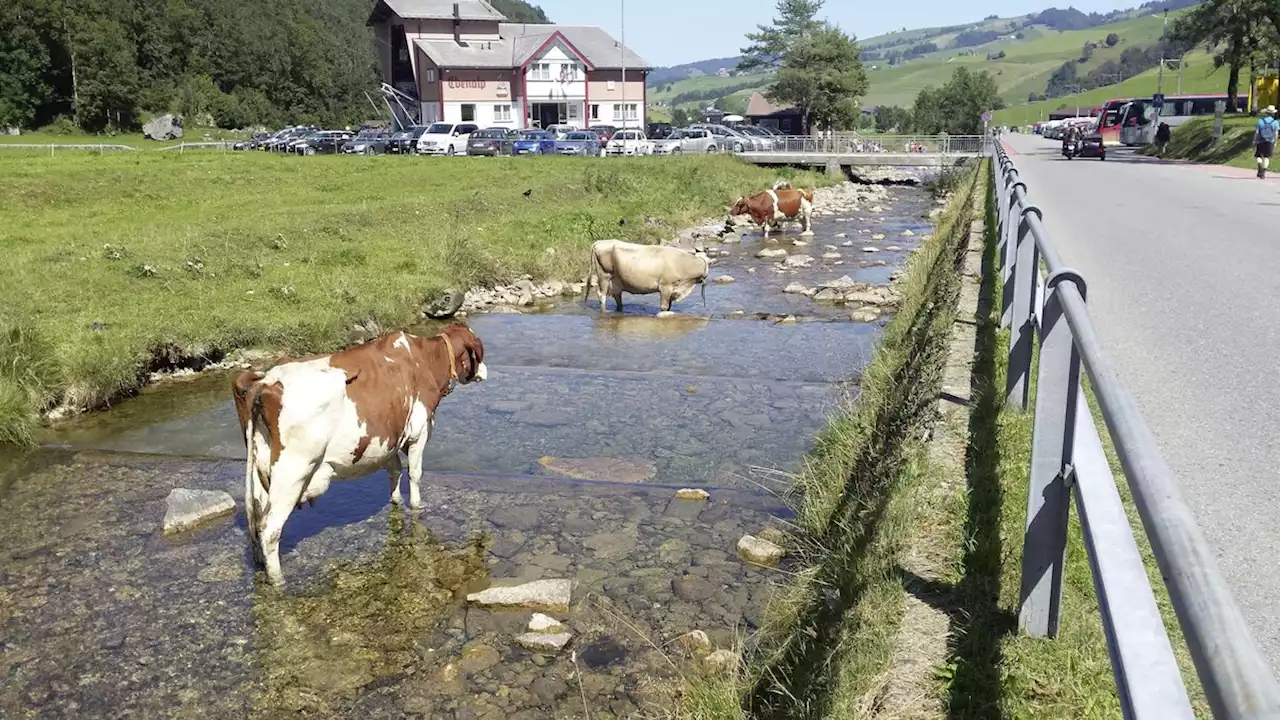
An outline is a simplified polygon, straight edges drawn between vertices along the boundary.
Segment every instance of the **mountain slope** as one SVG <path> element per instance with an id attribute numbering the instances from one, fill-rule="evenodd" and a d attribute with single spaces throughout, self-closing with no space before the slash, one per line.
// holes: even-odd
<path id="1" fill-rule="evenodd" d="M 1010 18 L 988 17 L 982 21 L 954 26 L 904 30 L 860 40 L 871 86 L 863 106 L 910 105 L 923 87 L 943 85 L 958 65 L 991 72 L 1007 105 L 1025 105 L 1031 95 L 1044 93 L 1050 77 L 1065 62 L 1076 60 L 1075 71 L 1080 78 L 1103 66 L 1108 73 L 1126 50 L 1151 48 L 1163 34 L 1164 22 L 1159 13 L 1167 7 L 1174 18 L 1180 9 L 1194 4 L 1196 0 L 1166 0 L 1102 15 L 1052 8 L 1038 13 Z M 651 99 L 678 107 L 697 108 L 715 101 L 722 109 L 741 112 L 751 91 L 767 87 L 771 77 L 766 74 L 722 78 L 713 76 L 673 79 L 672 74 L 686 73 L 700 63 L 664 69 L 664 75 L 650 75 Z M 725 68 L 731 58 L 703 62 Z M 1116 36 L 1114 46 L 1105 42 L 1112 33 Z"/>

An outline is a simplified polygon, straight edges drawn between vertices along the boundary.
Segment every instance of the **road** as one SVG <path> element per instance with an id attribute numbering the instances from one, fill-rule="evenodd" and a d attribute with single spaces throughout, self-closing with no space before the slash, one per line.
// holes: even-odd
<path id="1" fill-rule="evenodd" d="M 1275 374 L 1280 361 L 1280 281 L 1280 179 L 1259 181 L 1251 171 L 1224 167 L 1151 162 L 1122 152 L 1108 152 L 1108 160 L 1061 158 L 1058 142 L 1017 134 L 1003 137 L 1065 263 L 1081 272 L 1088 285 L 1088 303 L 1099 333 L 1124 382 L 1134 394 L 1249 621 L 1256 641 L 1280 673 L 1280 387 Z"/>

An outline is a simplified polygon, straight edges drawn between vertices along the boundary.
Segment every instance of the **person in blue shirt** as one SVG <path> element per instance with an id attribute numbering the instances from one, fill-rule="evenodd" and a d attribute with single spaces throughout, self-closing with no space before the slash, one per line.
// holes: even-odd
<path id="1" fill-rule="evenodd" d="M 1255 157 L 1257 164 L 1257 177 L 1261 179 L 1265 178 L 1276 139 L 1280 129 L 1280 124 L 1275 117 L 1276 110 L 1275 106 L 1268 106 L 1263 110 L 1262 115 L 1257 122 L 1255 130 Z"/>

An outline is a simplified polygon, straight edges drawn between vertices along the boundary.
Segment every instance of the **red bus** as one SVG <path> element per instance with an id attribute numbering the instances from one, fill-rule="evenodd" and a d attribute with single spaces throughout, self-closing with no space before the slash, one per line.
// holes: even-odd
<path id="1" fill-rule="evenodd" d="M 1098 132 L 1102 138 L 1103 147 L 1121 145 L 1120 132 L 1123 122 L 1120 110 L 1135 98 L 1125 98 L 1123 99 L 1112 99 L 1103 104 L 1098 117 Z"/>

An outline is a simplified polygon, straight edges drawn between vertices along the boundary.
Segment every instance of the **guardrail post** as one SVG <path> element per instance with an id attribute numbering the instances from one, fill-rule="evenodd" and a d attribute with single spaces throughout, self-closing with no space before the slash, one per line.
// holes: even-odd
<path id="1" fill-rule="evenodd" d="M 1041 217 L 1041 211 L 1032 204 L 1020 208 L 1020 222 L 1017 229 L 1016 259 L 1010 279 L 1012 300 L 1011 326 L 1015 335 L 1010 344 L 1006 393 L 1006 403 L 1017 406 L 1023 413 L 1027 410 L 1029 401 L 1029 379 L 1035 334 L 1036 317 L 1040 311 L 1035 305 L 1039 267 L 1039 250 L 1029 224 L 1029 214 Z"/>
<path id="2" fill-rule="evenodd" d="M 1085 284 L 1077 272 L 1063 268 L 1052 275 L 1047 282 L 1048 296 L 1043 313 L 1041 349 L 1039 358 L 1027 511 L 1023 550 L 1019 624 L 1023 632 L 1034 637 L 1055 637 L 1058 633 L 1070 505 L 1071 486 L 1074 482 L 1072 459 L 1080 384 L 1080 358 L 1075 346 L 1072 331 L 1064 316 L 1060 283 L 1069 282 L 1084 297 Z"/>

